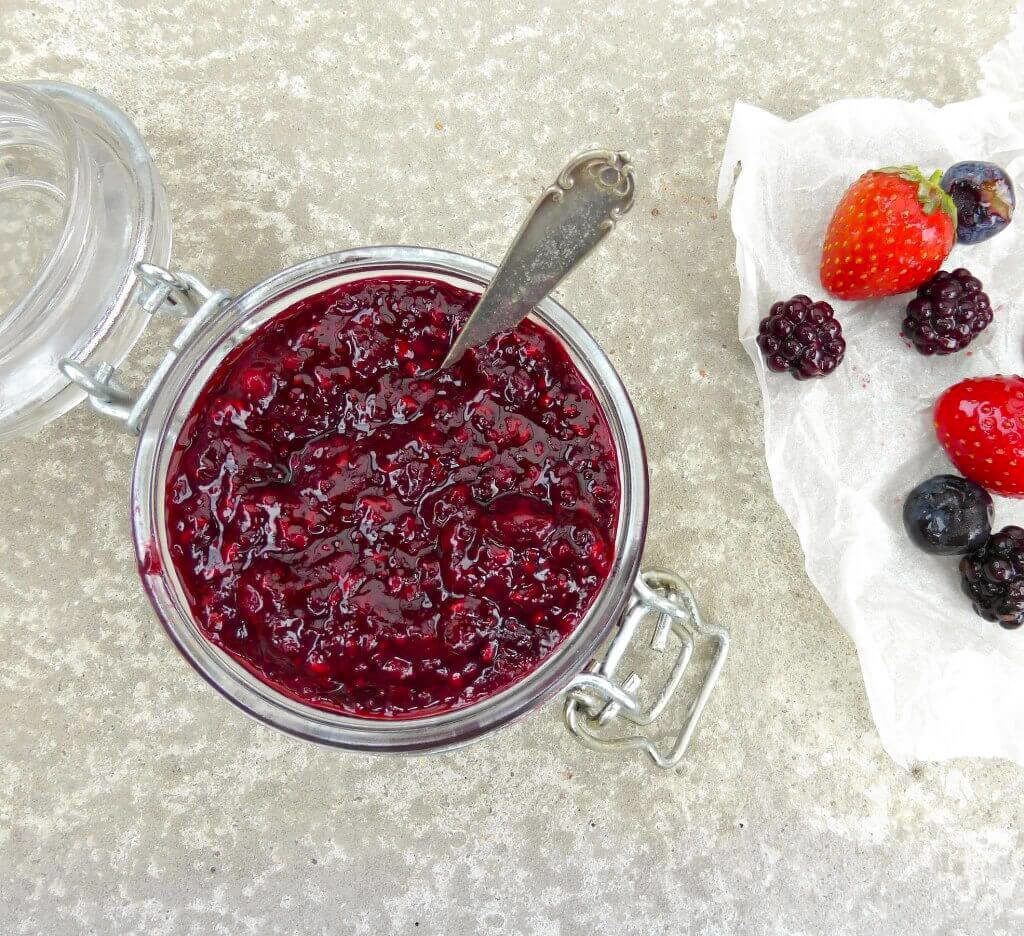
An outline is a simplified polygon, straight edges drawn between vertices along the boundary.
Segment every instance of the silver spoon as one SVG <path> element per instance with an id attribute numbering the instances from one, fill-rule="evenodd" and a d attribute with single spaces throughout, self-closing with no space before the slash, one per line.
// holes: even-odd
<path id="1" fill-rule="evenodd" d="M 615 226 L 617 221 L 634 205 L 635 175 L 627 153 L 593 149 L 573 157 L 535 203 L 505 255 L 493 278 L 465 324 L 459 332 L 439 369 L 444 369 L 456 363 L 469 348 L 485 342 L 495 334 L 513 328 L 579 264 Z"/>

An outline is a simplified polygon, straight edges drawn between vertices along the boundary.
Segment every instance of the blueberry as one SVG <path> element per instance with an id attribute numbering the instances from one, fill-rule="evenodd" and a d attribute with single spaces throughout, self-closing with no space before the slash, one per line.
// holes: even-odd
<path id="1" fill-rule="evenodd" d="M 1002 168 L 992 163 L 976 161 L 963 161 L 955 164 L 947 169 L 940 182 L 943 189 L 949 193 L 957 208 L 957 238 L 961 243 L 972 244 L 987 240 L 1005 228 L 1011 221 L 1015 204 L 1014 188 L 1011 180 Z"/>
<path id="2" fill-rule="evenodd" d="M 990 495 L 979 485 L 956 475 L 938 475 L 918 485 L 906 498 L 903 513 L 904 523 L 910 539 L 921 549 L 930 553 L 946 555 L 962 554 L 978 549 L 988 541 L 993 517 L 993 504 Z"/>

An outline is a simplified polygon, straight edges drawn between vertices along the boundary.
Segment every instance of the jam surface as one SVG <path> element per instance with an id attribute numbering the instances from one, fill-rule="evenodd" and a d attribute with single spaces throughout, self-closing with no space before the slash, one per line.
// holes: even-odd
<path id="1" fill-rule="evenodd" d="M 360 717 L 405 718 L 434 714 L 476 702 L 519 680 L 541 663 L 577 625 L 606 580 L 612 564 L 619 498 L 617 459 L 608 425 L 592 392 L 555 336 L 530 321 L 470 352 L 452 369 L 430 377 L 479 296 L 446 283 L 420 278 L 376 278 L 356 281 L 304 299 L 262 326 L 222 362 L 199 396 L 176 442 L 168 474 L 166 505 L 171 557 L 196 620 L 204 635 L 267 684 L 304 704 Z"/>

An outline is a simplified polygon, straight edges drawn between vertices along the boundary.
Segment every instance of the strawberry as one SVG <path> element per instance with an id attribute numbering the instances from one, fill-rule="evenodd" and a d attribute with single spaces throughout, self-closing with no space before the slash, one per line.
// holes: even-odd
<path id="1" fill-rule="evenodd" d="M 940 186 L 941 170 L 926 179 L 915 166 L 885 168 L 865 173 L 847 189 L 836 208 L 825 236 L 820 271 L 822 285 L 836 297 L 846 300 L 871 299 L 911 291 L 925 282 L 937 271 L 952 248 L 956 235 L 956 208 L 950 196 Z"/>
<path id="2" fill-rule="evenodd" d="M 1024 377 L 996 375 L 989 377 L 967 379 L 949 388 L 939 398 L 934 409 L 934 425 L 939 441 L 958 470 L 966 477 L 992 492 L 1009 497 L 1024 498 Z"/>

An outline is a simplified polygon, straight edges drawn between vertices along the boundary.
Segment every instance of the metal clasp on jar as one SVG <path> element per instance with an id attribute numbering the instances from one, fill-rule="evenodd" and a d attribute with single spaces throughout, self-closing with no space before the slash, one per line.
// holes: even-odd
<path id="1" fill-rule="evenodd" d="M 59 361 L 60 372 L 85 390 L 94 409 L 123 423 L 129 434 L 138 435 L 146 414 L 161 383 L 178 357 L 202 325 L 231 295 L 228 291 L 211 289 L 197 277 L 188 273 L 174 273 L 154 264 L 142 262 L 135 267 L 137 281 L 133 300 L 149 315 L 169 311 L 188 317 L 187 322 L 142 390 L 137 395 L 125 387 L 116 368 L 105 361 L 89 367 L 67 359 Z"/>
<path id="2" fill-rule="evenodd" d="M 674 573 L 647 569 L 638 576 L 623 620 L 602 661 L 595 660 L 587 670 L 577 675 L 566 691 L 564 717 L 567 727 L 582 744 L 596 751 L 625 753 L 637 750 L 644 751 L 659 768 L 675 768 L 686 754 L 699 720 L 724 665 L 730 642 L 726 630 L 705 624 L 687 582 Z M 637 695 L 643 679 L 635 671 L 619 684 L 614 676 L 640 625 L 653 614 L 657 616 L 649 646 L 659 654 L 668 651 L 670 636 L 679 641 L 672 670 L 653 702 L 645 708 Z M 712 644 L 712 655 L 694 695 L 690 698 L 670 749 L 664 751 L 649 734 L 620 730 L 629 726 L 650 727 L 661 718 L 680 685 L 701 638 Z"/>

